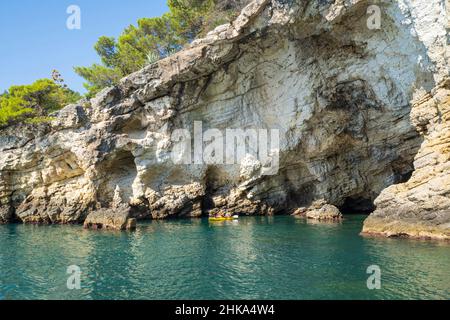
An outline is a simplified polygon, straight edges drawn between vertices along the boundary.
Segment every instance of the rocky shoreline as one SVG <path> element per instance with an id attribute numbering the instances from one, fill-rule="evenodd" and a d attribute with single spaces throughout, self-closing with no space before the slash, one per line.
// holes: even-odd
<path id="1" fill-rule="evenodd" d="M 341 220 L 341 211 L 374 211 L 365 223 L 363 233 L 370 235 L 422 237 L 441 239 L 450 239 L 450 153 L 448 51 L 447 44 L 448 18 L 441 9 L 447 4 L 444 0 L 435 0 L 406 4 L 401 1 L 380 4 L 383 19 L 380 30 L 367 28 L 367 8 L 373 3 L 364 0 L 344 1 L 306 1 L 257 0 L 250 3 L 233 23 L 221 26 L 179 53 L 149 66 L 121 80 L 118 86 L 106 89 L 92 99 L 68 106 L 59 112 L 51 123 L 7 128 L 0 131 L 0 223 L 19 221 L 25 223 L 84 223 L 87 228 L 133 229 L 137 220 L 179 217 L 197 217 L 230 212 L 248 215 L 296 214 L 319 220 Z M 180 128 L 193 132 L 195 121 L 202 121 L 204 128 L 256 130 L 276 130 L 280 131 L 279 171 L 271 175 L 264 174 L 264 163 L 250 156 L 233 165 L 192 164 L 188 165 L 174 164 L 170 156 L 174 145 L 173 133 Z"/>
<path id="2" fill-rule="evenodd" d="M 450 240 L 450 79 L 448 79 L 414 105 L 411 114 L 411 119 L 417 129 L 424 137 L 424 141 L 415 159 L 414 165 L 415 169 L 411 177 L 407 182 L 389 187 L 382 192 L 375 202 L 377 208 L 365 222 L 363 230 L 363 234 L 371 235 L 376 234 L 387 236 L 407 236 L 417 238 L 430 238 Z"/>

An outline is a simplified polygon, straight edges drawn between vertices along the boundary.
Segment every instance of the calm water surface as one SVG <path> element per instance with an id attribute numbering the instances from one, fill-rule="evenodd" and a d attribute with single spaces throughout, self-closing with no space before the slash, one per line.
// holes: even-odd
<path id="1" fill-rule="evenodd" d="M 206 220 L 183 220 L 145 223 L 135 233 L 99 231 L 87 231 L 78 226 L 46 226 L 14 225 L 0 226 L 0 299 L 417 299 L 450 299 L 450 244 L 446 243 L 393 239 L 369 239 L 358 236 L 364 216 L 350 216 L 341 224 L 311 224 L 293 217 L 255 217 L 243 218 L 238 222 L 210 223 Z M 368 290 L 366 268 L 371 265 L 379 265 L 382 271 L 382 290 Z M 68 276 L 66 272 L 69 265 L 78 265 L 82 272 L 80 290 L 68 290 L 66 284 Z"/>

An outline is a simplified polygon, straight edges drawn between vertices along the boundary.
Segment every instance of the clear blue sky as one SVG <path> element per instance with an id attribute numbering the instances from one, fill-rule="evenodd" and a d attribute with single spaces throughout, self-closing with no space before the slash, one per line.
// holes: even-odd
<path id="1" fill-rule="evenodd" d="M 77 76 L 73 70 L 73 66 L 87 66 L 100 61 L 93 47 L 98 38 L 103 35 L 117 37 L 126 26 L 136 23 L 138 18 L 159 16 L 167 11 L 166 0 L 18 0 L 10 1 L 0 0 L 0 93 L 12 85 L 29 84 L 38 79 L 51 77 L 51 71 L 56 68 L 62 75 L 69 87 L 80 92 L 85 92 L 82 85 L 83 79 Z M 78 5 L 81 10 L 81 30 L 69 30 L 66 26 L 66 21 L 69 16 L 66 12 L 69 5 Z"/>

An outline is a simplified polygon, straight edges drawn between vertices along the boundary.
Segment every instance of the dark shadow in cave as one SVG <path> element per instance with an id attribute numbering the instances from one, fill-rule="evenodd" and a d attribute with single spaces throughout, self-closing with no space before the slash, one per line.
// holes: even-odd
<path id="1" fill-rule="evenodd" d="M 137 169 L 135 163 L 135 159 L 133 155 L 130 151 L 120 150 L 114 154 L 112 154 L 104 161 L 99 169 L 103 176 L 103 180 L 98 189 L 98 198 L 101 204 L 107 207 L 113 200 L 114 194 L 116 187 L 120 188 L 122 195 L 122 201 L 127 202 L 132 196 L 132 185 L 137 175 Z"/>
<path id="2" fill-rule="evenodd" d="M 346 215 L 347 214 L 363 214 L 368 215 L 372 213 L 375 209 L 375 206 L 372 199 L 369 199 L 361 197 L 349 197 L 344 200 L 344 202 L 339 208 L 342 214 Z"/>
<path id="3" fill-rule="evenodd" d="M 208 212 L 215 207 L 213 196 L 218 194 L 225 195 L 229 193 L 229 187 L 226 185 L 230 183 L 230 181 L 225 171 L 221 170 L 218 166 L 209 166 L 206 171 L 204 177 L 204 183 L 206 187 L 205 195 L 202 199 L 202 216 L 208 216 Z"/>

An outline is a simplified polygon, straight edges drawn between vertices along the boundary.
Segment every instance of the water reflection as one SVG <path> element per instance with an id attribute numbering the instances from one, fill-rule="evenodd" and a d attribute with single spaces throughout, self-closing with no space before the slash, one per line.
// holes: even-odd
<path id="1" fill-rule="evenodd" d="M 140 225 L 135 233 L 101 231 L 96 233 L 77 226 L 50 226 L 42 227 L 18 225 L 0 226 L 0 298 L 13 299 L 373 299 L 450 298 L 450 276 L 448 270 L 450 263 L 450 247 L 449 243 L 395 239 L 372 239 L 359 236 L 363 217 L 353 216 L 340 223 L 326 224 L 312 224 L 305 220 L 292 217 L 244 217 L 238 220 L 211 223 L 207 220 L 155 221 Z M 369 291 L 366 286 L 367 266 L 380 265 L 382 272 L 382 290 Z M 66 270 L 69 265 L 78 265 L 82 271 L 82 289 L 70 291 L 66 286 L 67 277 Z"/>

